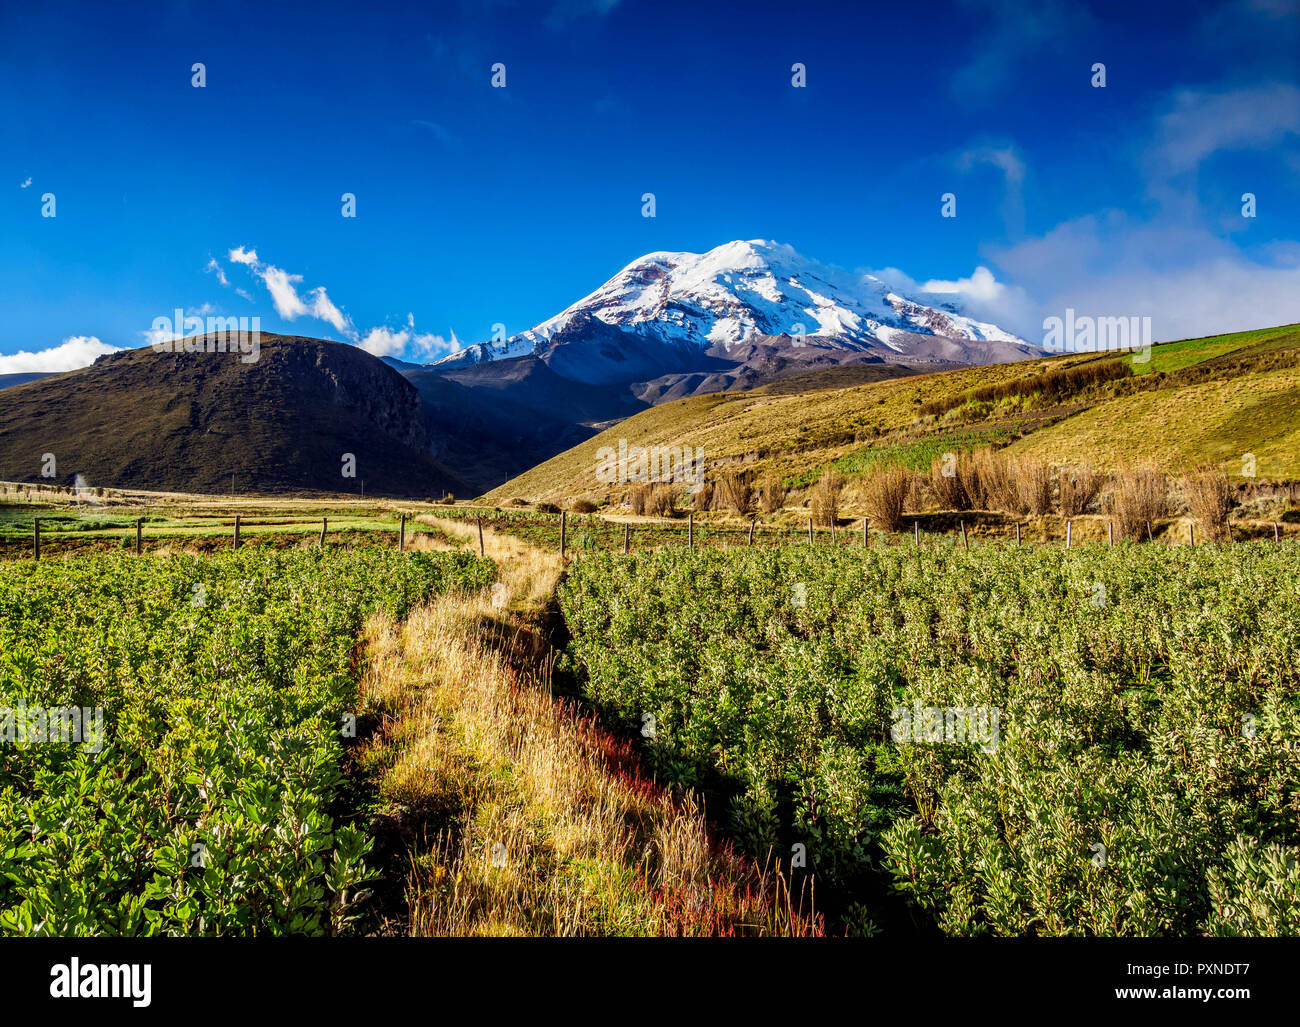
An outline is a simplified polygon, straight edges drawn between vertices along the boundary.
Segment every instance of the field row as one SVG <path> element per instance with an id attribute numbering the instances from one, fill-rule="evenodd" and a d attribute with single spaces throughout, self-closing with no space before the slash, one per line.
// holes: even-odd
<path id="1" fill-rule="evenodd" d="M 370 613 L 383 610 L 396 617 L 445 589 L 483 588 L 496 574 L 491 563 L 453 552 L 401 555 L 391 550 L 281 552 L 250 548 L 211 556 L 106 556 L 9 564 L 0 577 L 0 888 L 0 934 L 263 934 L 336 932 L 347 928 L 373 874 L 365 862 L 370 843 L 362 829 L 335 823 L 346 742 L 355 737 L 361 626 Z"/>
<path id="2" fill-rule="evenodd" d="M 558 594 L 571 639 L 566 661 L 585 697 L 636 738 L 661 778 L 720 795 L 712 809 L 752 853 L 813 870 L 847 930 L 863 931 L 910 922 L 955 934 L 1280 934 L 1300 930 L 1300 564 L 1290 542 L 1196 547 L 985 547 L 977 553 L 944 548 L 851 550 L 822 547 L 583 554 L 571 568 Z"/>

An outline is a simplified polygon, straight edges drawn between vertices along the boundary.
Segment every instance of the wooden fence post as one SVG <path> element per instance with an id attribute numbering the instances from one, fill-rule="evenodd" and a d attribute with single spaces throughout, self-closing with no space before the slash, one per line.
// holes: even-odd
<path id="1" fill-rule="evenodd" d="M 403 512 L 400 517 L 399 534 L 399 552 L 404 552 L 405 542 L 405 528 L 406 516 Z"/>
<path id="2" fill-rule="evenodd" d="M 831 522 L 831 540 L 833 547 L 836 543 L 836 528 L 835 519 L 832 515 Z"/>
<path id="3" fill-rule="evenodd" d="M 964 550 L 969 551 L 969 546 L 966 528 L 963 518 L 960 523 Z"/>
<path id="4" fill-rule="evenodd" d="M 1149 542 L 1153 543 L 1153 533 L 1151 523 L 1149 520 L 1146 523 L 1148 538 Z"/>
<path id="5" fill-rule="evenodd" d="M 1069 549 L 1072 543 L 1072 519 L 1067 522 L 1067 531 L 1066 548 Z"/>
<path id="6" fill-rule="evenodd" d="M 625 523 L 624 545 L 623 550 L 624 554 L 630 553 L 630 524 Z"/>
<path id="7" fill-rule="evenodd" d="M 236 514 L 234 524 L 233 546 L 234 550 L 238 548 L 240 544 L 240 526 L 241 522 L 240 515 Z"/>
<path id="8" fill-rule="evenodd" d="M 1021 533 L 1021 525 L 1018 521 L 1016 524 L 1016 543 L 1018 547 L 1022 544 Z"/>
<path id="9" fill-rule="evenodd" d="M 915 547 L 919 549 L 919 521 L 914 521 L 914 535 Z"/>
<path id="10" fill-rule="evenodd" d="M 1109 546 L 1113 547 L 1114 543 L 1113 522 L 1108 521 L 1108 538 Z"/>
<path id="11" fill-rule="evenodd" d="M 1275 537 L 1275 542 L 1280 541 L 1280 532 L 1278 522 L 1274 521 L 1273 525 L 1274 529 Z"/>
<path id="12" fill-rule="evenodd" d="M 808 540 L 811 545 L 814 541 L 813 534 L 813 519 L 810 517 L 808 520 Z"/>
<path id="13" fill-rule="evenodd" d="M 33 553 L 34 560 L 40 560 L 40 538 L 39 517 L 34 517 Z"/>
<path id="14" fill-rule="evenodd" d="M 748 545 L 752 547 L 753 543 L 756 522 L 756 518 L 751 520 L 751 524 L 749 528 L 748 541 Z"/>
<path id="15" fill-rule="evenodd" d="M 322 526 L 319 541 L 319 545 L 322 549 L 325 544 L 328 520 L 327 517 L 322 517 Z"/>
<path id="16" fill-rule="evenodd" d="M 482 523 L 482 516 L 480 514 L 476 516 L 477 522 L 478 537 L 480 553 L 481 558 L 485 556 L 484 541 Z"/>
<path id="17" fill-rule="evenodd" d="M 864 518 L 863 527 L 863 549 L 869 548 L 869 522 L 867 518 Z"/>
<path id="18" fill-rule="evenodd" d="M 142 554 L 142 535 L 143 517 L 137 518 L 136 527 L 136 554 L 137 556 Z"/>
<path id="19" fill-rule="evenodd" d="M 1189 541 L 1191 546 L 1195 548 L 1195 541 L 1194 524 L 1189 521 Z"/>
<path id="20" fill-rule="evenodd" d="M 560 547 L 560 553 L 562 560 L 565 554 L 567 536 L 566 533 L 566 512 L 561 511 L 561 524 Z"/>
<path id="21" fill-rule="evenodd" d="M 687 540 L 688 544 L 688 548 L 693 549 L 693 511 L 688 512 L 688 536 Z"/>

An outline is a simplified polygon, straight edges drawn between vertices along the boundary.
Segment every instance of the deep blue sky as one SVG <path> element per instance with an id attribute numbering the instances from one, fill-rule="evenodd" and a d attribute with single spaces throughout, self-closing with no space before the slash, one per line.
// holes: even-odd
<path id="1" fill-rule="evenodd" d="M 950 5 L 788 3 L 688 4 L 634 0 L 395 4 L 151 4 L 8 4 L 0 16 L 0 354 L 46 350 L 78 336 L 137 347 L 154 319 L 179 307 L 261 315 L 263 328 L 340 339 L 347 334 L 311 315 L 279 318 L 265 281 L 228 258 L 237 246 L 257 251 L 261 273 L 288 272 L 301 298 L 322 287 L 359 337 L 378 326 L 482 342 L 501 321 L 512 335 L 554 314 L 648 250 L 704 250 L 735 238 L 773 238 L 842 268 L 896 268 L 915 279 L 960 280 L 985 265 L 1002 285 L 973 299 L 1021 332 L 1066 303 L 1094 313 L 1155 313 L 1160 338 L 1300 319 L 1300 0 L 1245 0 L 1201 6 L 974 0 Z M 942 193 L 958 194 L 958 218 L 939 218 Z M 340 217 L 342 193 L 356 194 L 358 218 Z M 506 64 L 507 88 L 490 88 L 492 63 Z M 657 218 L 641 217 L 642 193 L 657 194 Z M 807 88 L 791 88 L 793 62 L 807 65 Z M 1107 88 L 1089 85 L 1095 61 L 1106 62 Z M 1258 217 L 1242 218 L 1242 193 L 1257 195 Z M 207 88 L 191 87 L 193 62 L 206 63 Z M 55 194 L 57 218 L 41 218 L 42 194 Z"/>

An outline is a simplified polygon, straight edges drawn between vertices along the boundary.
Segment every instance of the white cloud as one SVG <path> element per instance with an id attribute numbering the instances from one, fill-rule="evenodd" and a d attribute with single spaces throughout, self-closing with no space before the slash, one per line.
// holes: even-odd
<path id="1" fill-rule="evenodd" d="M 296 292 L 295 285 L 303 280 L 301 275 L 294 275 L 276 267 L 269 265 L 257 268 L 256 273 L 261 277 L 271 295 L 277 313 L 283 318 L 291 321 L 310 312 L 308 307 L 304 304 Z"/>
<path id="2" fill-rule="evenodd" d="M 224 271 L 215 258 L 211 258 L 205 268 L 205 272 L 210 273 L 215 273 L 218 281 L 222 286 L 229 286 L 229 281 Z"/>
<path id="3" fill-rule="evenodd" d="M 1038 336 L 1043 316 L 1063 316 L 1067 307 L 1089 316 L 1152 316 L 1153 337 L 1161 341 L 1300 322 L 1300 252 L 1294 247 L 1278 247 L 1267 264 L 1250 258 L 1218 234 L 1172 215 L 1148 222 L 1134 222 L 1125 214 L 1113 212 L 1063 223 L 1045 235 L 1008 248 L 993 256 L 998 266 L 1037 299 Z"/>
<path id="4" fill-rule="evenodd" d="M 25 181 L 20 184 L 20 188 L 25 189 L 29 187 L 32 183 L 33 179 L 29 175 Z"/>
<path id="5" fill-rule="evenodd" d="M 404 328 L 394 331 L 385 326 L 372 327 L 357 343 L 359 347 L 375 356 L 397 356 L 402 354 L 416 362 L 427 361 L 459 351 L 461 344 L 453 330 L 448 339 L 434 333 L 419 333 L 415 331 L 413 314 L 409 314 Z"/>
<path id="6" fill-rule="evenodd" d="M 394 332 L 386 327 L 381 326 L 372 328 L 357 344 L 360 348 L 377 357 L 394 356 L 404 351 L 407 344 L 410 340 L 410 333 L 404 329 Z"/>
<path id="7" fill-rule="evenodd" d="M 21 351 L 12 355 L 0 356 L 0 373 L 45 372 L 59 372 L 71 370 L 89 365 L 98 357 L 109 353 L 120 352 L 120 348 L 106 344 L 93 335 L 66 338 L 60 345 L 36 352 Z"/>
<path id="8" fill-rule="evenodd" d="M 413 360 L 428 360 L 458 351 L 461 346 L 453 331 L 449 339 L 433 333 L 416 332 L 413 314 L 408 313 L 405 327 L 395 330 L 383 325 L 372 327 L 363 334 L 329 297 L 325 286 L 316 286 L 300 296 L 298 288 L 304 277 L 261 261 L 255 251 L 240 246 L 228 251 L 232 263 L 244 265 L 268 287 L 277 315 L 290 322 L 300 317 L 310 317 L 329 324 L 344 338 L 375 356 L 405 356 Z M 251 300 L 250 296 L 242 289 L 236 289 L 237 294 Z"/>
<path id="9" fill-rule="evenodd" d="M 316 288 L 309 293 L 310 301 L 307 308 L 311 316 L 327 322 L 340 332 L 346 334 L 353 329 L 351 324 L 334 303 L 329 299 L 323 286 Z"/>
<path id="10" fill-rule="evenodd" d="M 165 328 L 152 328 L 140 332 L 145 344 L 151 346 L 170 341 L 178 336 L 176 330 Z"/>
<path id="11" fill-rule="evenodd" d="M 942 294 L 953 294 L 966 297 L 983 302 L 989 302 L 997 300 L 1007 287 L 997 282 L 992 272 L 984 266 L 978 266 L 970 277 L 950 281 L 933 279 L 926 282 L 921 287 L 923 291 Z"/>

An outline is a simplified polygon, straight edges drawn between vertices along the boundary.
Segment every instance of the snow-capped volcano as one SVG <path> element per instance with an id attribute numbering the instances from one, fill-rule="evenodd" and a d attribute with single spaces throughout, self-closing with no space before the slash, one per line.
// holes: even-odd
<path id="1" fill-rule="evenodd" d="M 812 338 L 818 345 L 855 351 L 883 351 L 897 359 L 927 350 L 923 335 L 957 342 L 1022 344 L 1022 340 L 999 327 L 963 315 L 949 296 L 922 294 L 921 301 L 902 297 L 873 275 L 841 271 L 804 258 L 789 246 L 762 240 L 728 242 L 705 253 L 654 252 L 635 260 L 595 291 L 547 321 L 500 343 L 477 344 L 439 362 L 460 365 L 520 356 L 545 350 L 575 334 L 589 340 L 593 329 L 603 335 L 603 325 L 631 335 L 636 342 L 725 356 L 738 344 L 788 337 L 795 345 Z M 989 347 L 975 346 L 970 363 L 987 363 Z M 1026 354 L 1008 346 L 1009 356 L 992 359 L 1013 359 Z"/>

